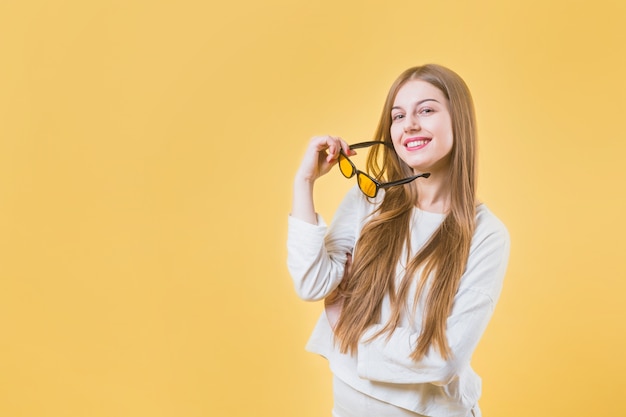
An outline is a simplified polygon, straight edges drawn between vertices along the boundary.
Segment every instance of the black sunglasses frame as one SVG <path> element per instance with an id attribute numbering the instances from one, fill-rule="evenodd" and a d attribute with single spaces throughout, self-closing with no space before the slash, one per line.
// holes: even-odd
<path id="1" fill-rule="evenodd" d="M 383 183 L 376 180 L 366 173 L 358 169 L 345 153 L 342 148 L 340 151 L 340 158 L 342 157 L 346 159 L 352 168 L 352 172 L 350 176 L 345 175 L 339 163 L 338 164 L 339 169 L 343 176 L 349 179 L 356 175 L 359 188 L 363 194 L 370 198 L 374 198 L 377 196 L 379 189 L 406 184 L 411 182 L 418 178 L 428 178 L 431 173 L 424 173 L 399 180 Z M 371 196 L 364 191 L 358 178 L 359 174 L 366 177 L 375 185 L 375 193 Z M 390 143 L 382 141 L 367 141 L 354 144 L 349 146 L 350 149 L 356 149 L 368 147 L 375 145 L 383 145 L 392 148 Z"/>

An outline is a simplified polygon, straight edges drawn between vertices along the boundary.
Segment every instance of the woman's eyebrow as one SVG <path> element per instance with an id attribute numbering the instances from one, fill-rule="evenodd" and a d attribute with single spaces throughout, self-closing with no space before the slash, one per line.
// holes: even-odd
<path id="1" fill-rule="evenodd" d="M 437 100 L 433 98 L 429 98 L 418 101 L 414 104 L 418 106 L 426 102 L 432 101 L 436 102 L 440 104 L 441 103 Z M 391 110 L 401 109 L 403 108 L 399 106 L 393 106 Z"/>

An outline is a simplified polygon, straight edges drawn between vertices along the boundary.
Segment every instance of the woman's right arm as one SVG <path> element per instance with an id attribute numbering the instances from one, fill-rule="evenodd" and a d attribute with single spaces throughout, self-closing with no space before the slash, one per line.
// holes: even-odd
<path id="1" fill-rule="evenodd" d="M 328 172 L 336 163 L 341 148 L 348 155 L 354 154 L 345 142 L 338 138 L 324 136 L 312 138 L 294 181 L 293 204 L 288 226 L 288 267 L 292 277 L 296 291 L 302 299 L 313 301 L 322 299 L 332 292 L 340 282 L 350 253 L 354 244 L 354 226 L 337 217 L 329 231 L 322 219 L 317 216 L 313 200 L 313 187 L 315 180 Z M 347 205 L 354 198 L 347 198 L 342 205 Z M 338 214 L 342 212 L 341 205 L 337 212 Z"/>

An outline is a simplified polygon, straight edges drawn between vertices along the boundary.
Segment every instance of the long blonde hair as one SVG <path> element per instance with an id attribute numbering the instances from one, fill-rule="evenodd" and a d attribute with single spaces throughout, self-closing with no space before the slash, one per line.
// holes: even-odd
<path id="1" fill-rule="evenodd" d="M 400 323 L 401 316 L 409 300 L 411 284 L 419 278 L 414 296 L 414 307 L 425 290 L 425 310 L 417 345 L 411 356 L 416 361 L 422 358 L 432 346 L 445 358 L 450 358 L 451 354 L 446 335 L 446 323 L 467 262 L 472 237 L 475 227 L 475 183 L 476 135 L 474 107 L 468 87 L 456 73 L 442 66 L 431 64 L 408 69 L 399 76 L 389 91 L 374 139 L 390 143 L 391 109 L 398 91 L 408 80 L 421 80 L 429 83 L 441 90 L 447 98 L 454 140 L 450 156 L 449 183 L 451 195 L 450 209 L 442 223 L 422 249 L 410 260 L 403 278 L 396 289 L 395 277 L 397 264 L 403 253 L 410 253 L 410 238 L 412 211 L 417 202 L 417 186 L 413 183 L 387 189 L 380 205 L 363 228 L 356 246 L 351 271 L 328 301 L 332 302 L 337 297 L 343 298 L 343 307 L 335 329 L 335 340 L 343 353 L 355 353 L 360 339 L 367 328 L 379 321 L 383 299 L 386 293 L 390 296 L 391 318 L 375 337 L 385 334 L 389 337 Z M 368 171 L 378 178 L 386 177 L 390 182 L 413 174 L 413 170 L 398 157 L 392 146 L 382 146 L 371 149 L 367 162 Z"/>

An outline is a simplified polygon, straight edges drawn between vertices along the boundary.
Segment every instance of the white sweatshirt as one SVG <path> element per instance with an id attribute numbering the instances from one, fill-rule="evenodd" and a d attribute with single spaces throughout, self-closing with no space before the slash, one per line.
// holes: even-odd
<path id="1" fill-rule="evenodd" d="M 488 323 L 500 294 L 509 256 L 510 241 L 507 229 L 483 204 L 477 208 L 477 223 L 465 272 L 462 277 L 447 324 L 447 339 L 453 354 L 451 359 L 445 360 L 433 349 L 418 363 L 409 358 L 415 348 L 421 327 L 424 308 L 424 298 L 419 299 L 415 316 L 404 318 L 389 340 L 384 336 L 365 342 L 385 325 L 390 315 L 389 298 L 384 298 L 380 323 L 369 328 L 362 337 L 356 355 L 341 354 L 333 341 L 333 332 L 324 312 L 320 318 L 307 345 L 307 350 L 321 355 L 328 359 L 332 372 L 350 386 L 370 396 L 423 415 L 435 417 L 465 417 L 477 403 L 481 392 L 481 379 L 470 366 L 471 357 Z M 382 195 L 372 202 L 355 187 L 348 192 L 329 228 L 318 215 L 318 225 L 313 225 L 289 216 L 288 233 L 288 267 L 293 279 L 296 291 L 303 300 L 313 301 L 323 299 L 337 287 L 343 275 L 348 253 L 352 252 L 368 216 L 382 200 Z M 423 211 L 416 208 L 413 213 L 412 242 L 413 255 L 422 247 L 444 219 L 445 215 Z M 402 256 L 397 269 L 397 280 L 403 277 L 406 256 Z M 407 312 L 412 312 L 412 297 L 407 302 Z"/>

